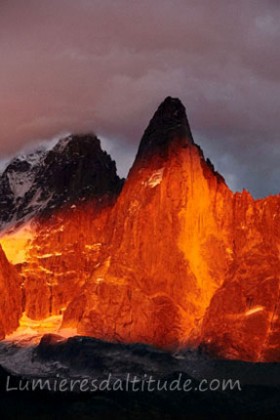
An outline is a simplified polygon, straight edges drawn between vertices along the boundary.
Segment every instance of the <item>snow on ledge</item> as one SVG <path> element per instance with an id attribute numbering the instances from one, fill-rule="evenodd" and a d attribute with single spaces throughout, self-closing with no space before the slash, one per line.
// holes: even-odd
<path id="1" fill-rule="evenodd" d="M 164 168 L 161 168 L 153 173 L 145 183 L 145 185 L 151 187 L 149 188 L 154 188 L 161 183 L 163 176 Z"/>
<path id="2" fill-rule="evenodd" d="M 250 316 L 256 313 L 260 312 L 264 310 L 264 307 L 262 306 L 257 306 L 249 310 L 245 313 L 245 316 Z"/>

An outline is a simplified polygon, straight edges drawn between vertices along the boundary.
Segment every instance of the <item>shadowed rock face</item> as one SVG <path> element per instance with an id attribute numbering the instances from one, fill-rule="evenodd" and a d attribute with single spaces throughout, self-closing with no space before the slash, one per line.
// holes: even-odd
<path id="1" fill-rule="evenodd" d="M 193 144 L 193 138 L 187 117 L 185 108 L 179 99 L 175 98 L 167 97 L 161 104 L 151 120 L 142 138 L 136 158 L 136 162 L 144 161 L 153 156 L 168 157 L 168 150 L 171 143 L 173 143 L 175 138 L 180 141 L 183 146 L 185 146 Z"/>
<path id="2" fill-rule="evenodd" d="M 21 280 L 16 270 L 7 260 L 0 245 L 0 297 L 1 295 L 0 304 L 0 339 L 4 338 L 6 334 L 10 333 L 16 329 L 18 325 L 19 319 L 22 313 L 22 305 Z"/>
<path id="3" fill-rule="evenodd" d="M 116 167 L 115 163 L 108 154 L 101 149 L 100 142 L 95 136 L 89 135 L 71 136 L 59 142 L 47 155 L 44 161 L 44 166 L 40 172 L 39 177 L 43 184 L 43 191 L 48 195 L 52 194 L 49 204 L 45 211 L 47 215 L 52 207 L 56 209 L 60 208 L 66 203 L 73 204 L 80 200 L 84 201 L 90 199 L 104 199 L 108 194 L 111 198 L 118 195 L 122 186 L 122 182 L 116 174 Z"/>
<path id="4" fill-rule="evenodd" d="M 194 143 L 184 107 L 178 99 L 167 98 L 159 107 L 144 134 L 134 163 L 123 187 L 108 156 L 100 152 L 96 141 L 85 140 L 63 140 L 48 156 L 42 191 L 57 191 L 50 199 L 51 205 L 37 223 L 27 262 L 22 268 L 27 313 L 31 318 L 40 319 L 52 314 L 64 313 L 63 325 L 78 328 L 78 333 L 112 341 L 141 342 L 172 349 L 185 345 L 200 346 L 216 356 L 257 361 L 279 361 L 279 304 L 280 196 L 255 201 L 247 191 L 233 194 L 198 146 Z M 93 161 L 91 173 L 83 174 Z M 68 185 L 68 190 L 64 192 L 63 185 Z"/>
<path id="5" fill-rule="evenodd" d="M 96 136 L 90 134 L 69 136 L 59 141 L 53 149 L 48 151 L 40 151 L 14 159 L 8 166 L 0 178 L 0 231 L 8 225 L 14 226 L 28 220 L 33 217 L 49 216 L 56 210 L 71 204 L 90 199 L 96 199 L 100 200 L 111 199 L 119 194 L 122 187 L 123 181 L 117 176 L 115 163 L 108 154 L 101 149 L 100 142 Z"/>

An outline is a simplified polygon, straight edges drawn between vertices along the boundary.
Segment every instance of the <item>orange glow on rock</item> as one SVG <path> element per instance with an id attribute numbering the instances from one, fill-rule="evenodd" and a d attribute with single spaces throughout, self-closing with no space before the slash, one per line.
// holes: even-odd
<path id="1" fill-rule="evenodd" d="M 62 328 L 106 340 L 146 343 L 169 349 L 185 346 L 199 346 L 215 356 L 253 361 L 280 361 L 280 307 L 279 303 L 280 275 L 280 195 L 255 201 L 247 191 L 233 194 L 189 136 L 173 135 L 172 142 L 168 136 L 156 144 L 157 153 L 145 155 L 149 142 L 142 147 L 116 202 L 99 203 L 98 199 L 65 207 L 33 223 L 31 231 L 25 227 L 10 235 L 2 237 L 1 241 L 10 261 L 19 264 L 23 293 L 22 305 L 17 302 L 18 320 L 22 311 L 33 321 L 62 318 Z M 17 321 L 3 329 L 2 335 L 16 326 Z M 53 332 L 53 324 L 46 320 L 44 328 Z M 154 130 L 146 132 L 154 139 Z M 0 278 L 0 285 L 6 280 Z"/>

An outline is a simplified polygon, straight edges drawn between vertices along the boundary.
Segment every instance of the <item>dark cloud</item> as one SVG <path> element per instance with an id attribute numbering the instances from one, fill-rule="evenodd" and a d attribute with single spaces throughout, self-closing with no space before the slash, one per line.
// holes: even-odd
<path id="1" fill-rule="evenodd" d="M 278 0 L 237 0 L 228 2 L 223 0 L 120 0 L 1 0 L 0 5 L 0 156 L 3 158 L 31 142 L 52 137 L 62 132 L 95 130 L 105 140 L 104 144 L 117 159 L 121 174 L 128 170 L 143 131 L 156 108 L 166 95 L 177 96 L 184 102 L 197 141 L 234 189 L 248 188 L 257 197 L 279 192 L 279 122 L 280 83 L 279 29 L 280 7 Z"/>

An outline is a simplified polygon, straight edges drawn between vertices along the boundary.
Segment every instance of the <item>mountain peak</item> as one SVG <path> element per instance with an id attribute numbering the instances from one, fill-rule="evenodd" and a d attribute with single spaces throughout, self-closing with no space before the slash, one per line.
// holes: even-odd
<path id="1" fill-rule="evenodd" d="M 138 151 L 137 158 L 144 158 L 157 153 L 162 154 L 174 139 L 182 139 L 184 145 L 193 144 L 193 139 L 185 108 L 180 99 L 168 96 L 160 105 L 155 113 L 143 135 Z"/>
<path id="2" fill-rule="evenodd" d="M 88 148 L 93 149 L 99 150 L 101 147 L 100 141 L 95 134 L 91 133 L 84 133 L 82 134 L 71 134 L 63 138 L 61 138 L 52 150 L 56 153 L 63 153 L 68 151 L 78 152 L 80 153 L 83 150 L 87 150 Z"/>
<path id="3" fill-rule="evenodd" d="M 102 150 L 100 140 L 93 134 L 70 135 L 62 139 L 51 149 L 44 151 L 40 151 L 21 156 L 13 159 L 0 177 L 0 231 L 14 224 L 26 221 L 33 217 L 48 216 L 58 209 L 64 206 L 93 199 L 102 206 L 114 201 L 122 187 L 123 181 L 117 176 L 116 165 L 108 153 Z"/>
<path id="4" fill-rule="evenodd" d="M 169 117 L 172 118 L 176 117 L 181 113 L 182 118 L 186 118 L 186 111 L 184 106 L 180 100 L 179 98 L 174 98 L 169 96 L 164 99 L 164 100 L 159 106 L 155 114 L 158 117 L 160 115 L 165 118 Z"/>

